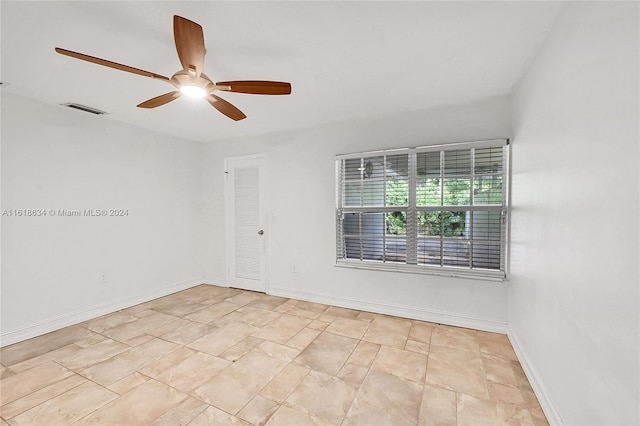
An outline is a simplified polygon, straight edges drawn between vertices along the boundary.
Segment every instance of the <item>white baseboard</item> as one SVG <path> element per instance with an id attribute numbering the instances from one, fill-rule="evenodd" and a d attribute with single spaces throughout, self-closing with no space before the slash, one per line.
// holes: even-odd
<path id="1" fill-rule="evenodd" d="M 94 306 L 84 309 L 55 317 L 17 329 L 6 332 L 0 333 L 0 347 L 2 347 L 45 334 L 69 326 L 142 303 L 199 285 L 203 284 L 203 278 L 198 278 L 188 281 L 178 283 L 148 292 L 138 294 L 134 296 Z"/>
<path id="2" fill-rule="evenodd" d="M 419 320 L 454 326 L 499 333 L 506 334 L 507 330 L 507 323 L 499 321 L 477 317 L 458 314 L 402 305 L 386 304 L 371 301 L 350 299 L 315 293 L 294 291 L 292 290 L 271 287 L 269 291 L 271 295 L 284 297 L 331 305 L 341 307 L 372 312 Z"/>
<path id="3" fill-rule="evenodd" d="M 555 426 L 561 426 L 565 424 L 557 409 L 549 397 L 549 395 L 537 371 L 530 360 L 520 341 L 514 333 L 510 326 L 507 331 L 507 335 L 525 373 L 550 425 Z"/>
<path id="4" fill-rule="evenodd" d="M 212 285 L 220 287 L 229 287 L 228 283 L 223 280 L 219 280 L 219 279 L 205 277 L 203 281 L 202 280 L 202 284 Z"/>

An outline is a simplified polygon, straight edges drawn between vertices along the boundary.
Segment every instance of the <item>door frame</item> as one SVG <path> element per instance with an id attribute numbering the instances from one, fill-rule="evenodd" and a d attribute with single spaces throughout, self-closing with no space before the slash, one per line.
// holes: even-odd
<path id="1" fill-rule="evenodd" d="M 265 153 L 228 157 L 224 158 L 224 203 L 225 217 L 224 221 L 225 227 L 225 259 L 226 278 L 227 284 L 231 286 L 232 263 L 235 266 L 234 240 L 235 234 L 233 230 L 233 216 L 234 190 L 233 183 L 230 178 L 229 169 L 235 163 L 241 162 L 247 160 L 259 160 L 259 202 L 261 210 L 259 220 L 259 229 L 263 229 L 264 233 L 260 239 L 262 244 L 262 259 L 260 271 L 261 278 L 262 290 L 248 290 L 251 291 L 263 291 L 269 295 L 268 263 L 269 255 L 269 232 L 268 228 L 269 222 L 269 212 L 267 202 L 268 198 L 266 193 L 267 157 Z"/>

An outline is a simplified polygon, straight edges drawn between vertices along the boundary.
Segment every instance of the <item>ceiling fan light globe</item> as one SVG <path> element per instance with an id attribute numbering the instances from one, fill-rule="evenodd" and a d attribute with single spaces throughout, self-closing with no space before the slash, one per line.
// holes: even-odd
<path id="1" fill-rule="evenodd" d="M 184 85 L 180 87 L 180 92 L 187 96 L 195 98 L 202 98 L 206 96 L 208 92 L 204 89 L 200 87 L 192 85 Z"/>

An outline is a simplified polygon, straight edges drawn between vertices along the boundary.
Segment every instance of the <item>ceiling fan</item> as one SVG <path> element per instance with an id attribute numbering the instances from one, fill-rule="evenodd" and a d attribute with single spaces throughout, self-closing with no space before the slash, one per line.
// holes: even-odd
<path id="1" fill-rule="evenodd" d="M 287 95 L 291 93 L 291 84 L 287 82 L 252 80 L 214 82 L 203 73 L 205 52 L 203 28 L 198 24 L 182 17 L 174 15 L 174 36 L 177 52 L 183 69 L 177 72 L 170 78 L 147 71 L 103 59 L 56 47 L 55 51 L 61 54 L 108 67 L 168 82 L 177 89 L 153 98 L 136 105 L 141 108 L 154 108 L 165 104 L 178 98 L 183 94 L 193 97 L 205 98 L 211 105 L 223 114 L 236 121 L 246 118 L 245 114 L 230 103 L 216 95 L 215 91 L 223 91 L 250 94 L 273 95 Z"/>

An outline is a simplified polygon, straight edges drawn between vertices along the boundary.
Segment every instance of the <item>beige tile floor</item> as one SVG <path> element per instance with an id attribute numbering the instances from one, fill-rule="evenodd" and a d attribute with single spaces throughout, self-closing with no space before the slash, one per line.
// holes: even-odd
<path id="1" fill-rule="evenodd" d="M 12 425 L 225 425 L 229 424 L 284 425 L 547 425 L 544 415 L 506 336 L 370 313 L 225 288 L 203 285 L 0 349 L 0 406 L 1 426 Z"/>

